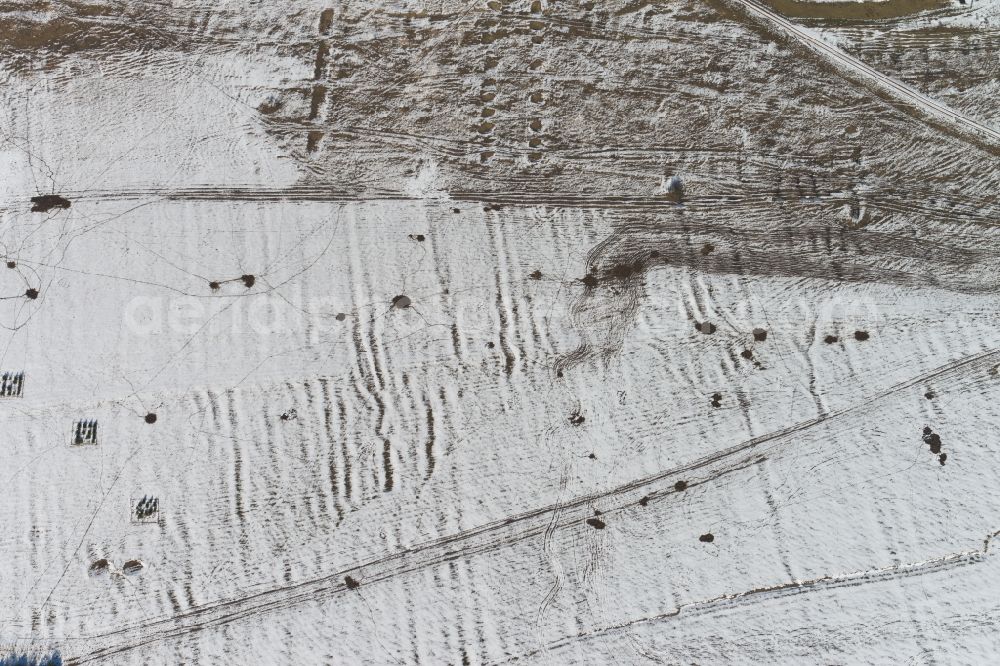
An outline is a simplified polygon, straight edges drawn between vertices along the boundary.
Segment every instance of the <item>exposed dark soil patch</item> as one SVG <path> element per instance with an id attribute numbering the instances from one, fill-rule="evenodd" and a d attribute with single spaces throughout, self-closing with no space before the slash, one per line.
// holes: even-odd
<path id="1" fill-rule="evenodd" d="M 588 274 L 581 280 L 584 285 L 589 288 L 594 288 L 598 285 L 598 281 L 597 277 L 592 274 Z"/>
<path id="2" fill-rule="evenodd" d="M 4 16 L 0 20 L 0 49 L 18 54 L 23 52 L 36 57 L 41 53 L 64 57 L 74 53 L 91 51 L 96 55 L 103 55 L 111 44 L 122 52 L 164 48 L 172 40 L 171 46 L 177 47 L 176 38 L 173 33 L 168 37 L 162 28 L 153 29 L 145 26 L 146 21 L 135 20 L 123 13 L 122 9 L 107 11 L 104 16 L 90 14 L 83 3 L 67 3 L 59 7 L 59 12 L 47 11 L 43 21 Z M 24 9 L 29 3 L 22 3 Z"/>
<path id="3" fill-rule="evenodd" d="M 628 279 L 641 274 L 645 268 L 640 261 L 632 263 L 625 263 L 612 266 L 607 272 L 607 276 L 617 279 Z"/>
<path id="4" fill-rule="evenodd" d="M 320 15 L 319 28 L 319 32 L 322 34 L 328 34 L 333 25 L 334 17 L 334 10 L 329 8 L 323 10 Z"/>
<path id="5" fill-rule="evenodd" d="M 877 2 L 830 1 L 788 0 L 763 0 L 766 5 L 787 18 L 814 19 L 823 19 L 837 21 L 860 21 L 898 18 L 936 9 L 941 9 L 950 6 L 950 0 L 884 0 Z"/>
<path id="6" fill-rule="evenodd" d="M 271 97 L 261 102 L 257 108 L 260 113 L 268 115 L 279 111 L 284 105 L 283 101 L 276 97 Z"/>
<path id="7" fill-rule="evenodd" d="M 95 561 L 89 566 L 88 571 L 89 575 L 96 576 L 107 573 L 109 567 L 109 563 L 107 559 L 102 558 Z"/>
<path id="8" fill-rule="evenodd" d="M 31 198 L 32 205 L 31 212 L 47 212 L 55 208 L 64 209 L 68 209 L 72 203 L 69 200 L 57 195 L 39 195 Z"/>
<path id="9" fill-rule="evenodd" d="M 647 261 L 653 251 L 660 253 L 655 265 L 665 264 L 715 275 L 815 278 L 853 284 L 893 284 L 908 287 L 932 286 L 962 293 L 995 293 L 1000 277 L 982 279 L 997 272 L 985 270 L 996 257 L 984 248 L 968 247 L 947 238 L 932 244 L 900 232 L 861 233 L 838 224 L 811 221 L 801 225 L 778 221 L 759 230 L 681 217 L 659 221 L 633 220 L 623 223 L 588 253 L 586 274 L 600 277 L 602 285 L 606 276 L 623 265 L 635 266 L 637 260 Z M 588 358 L 608 359 L 619 352 L 639 311 L 638 305 L 646 296 L 643 283 L 635 278 L 617 283 L 613 289 L 591 289 L 578 296 L 574 309 L 577 315 L 576 327 L 586 340 L 566 357 L 564 363 L 577 364 Z M 692 233 L 712 238 L 714 249 L 708 256 L 701 253 L 704 242 L 691 243 Z M 714 330 L 696 323 L 701 332 Z M 919 267 L 935 265 L 933 273 Z M 833 335 L 828 344 L 842 340 Z"/>

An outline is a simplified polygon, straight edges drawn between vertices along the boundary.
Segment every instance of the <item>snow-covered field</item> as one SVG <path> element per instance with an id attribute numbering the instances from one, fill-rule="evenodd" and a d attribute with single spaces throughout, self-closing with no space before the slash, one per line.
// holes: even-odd
<path id="1" fill-rule="evenodd" d="M 1000 145 L 996 144 L 997 3 L 982 0 L 890 19 L 783 19 L 777 1 L 393 3 L 119 2 L 0 2 L 0 480 L 0 657 L 58 654 L 69 664 L 995 664 L 1000 654 L 998 453 L 1000 232 Z M 907 40 L 920 38 L 933 71 L 918 74 Z M 979 54 L 960 61 L 943 56 L 947 44 Z"/>

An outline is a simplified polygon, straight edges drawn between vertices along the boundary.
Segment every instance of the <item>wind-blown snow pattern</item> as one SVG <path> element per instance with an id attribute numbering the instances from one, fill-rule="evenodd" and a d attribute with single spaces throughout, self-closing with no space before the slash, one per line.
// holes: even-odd
<path id="1" fill-rule="evenodd" d="M 1000 0 L 776 0 L 328 2 L 34 0 L 0 3 L 0 555 L 0 666 L 512 664 L 996 664 L 1000 658 L 999 504 L 993 500 L 1000 473 L 1000 113 Z"/>

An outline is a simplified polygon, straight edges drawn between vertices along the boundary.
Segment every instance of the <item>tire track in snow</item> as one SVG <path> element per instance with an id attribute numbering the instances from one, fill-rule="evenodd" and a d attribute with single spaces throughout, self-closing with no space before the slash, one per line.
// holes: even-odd
<path id="1" fill-rule="evenodd" d="M 597 628 L 554 641 L 539 649 L 509 658 L 501 662 L 490 662 L 496 664 L 507 664 L 530 658 L 544 651 L 561 648 L 577 640 L 594 638 L 616 631 L 677 617 L 681 615 L 714 613 L 733 607 L 797 594 L 892 581 L 913 576 L 921 576 L 957 567 L 981 563 L 990 555 L 990 543 L 1000 534 L 998 530 L 987 535 L 982 549 L 950 553 L 918 562 L 909 562 L 842 574 L 829 575 L 807 580 L 796 580 L 754 589 L 720 595 L 712 598 L 686 603 L 664 612 Z"/>
<path id="2" fill-rule="evenodd" d="M 672 484 L 659 488 L 660 484 L 680 475 L 709 469 L 709 476 L 688 483 L 688 487 L 707 482 L 765 459 L 763 445 L 779 446 L 786 437 L 802 433 L 827 422 L 870 411 L 882 400 L 913 388 L 921 391 L 928 381 L 949 378 L 992 367 L 1000 363 L 1000 350 L 995 349 L 959 359 L 872 395 L 852 406 L 755 438 L 684 465 L 631 481 L 607 491 L 583 495 L 563 503 L 538 508 L 456 534 L 429 541 L 387 556 L 355 564 L 327 576 L 268 590 L 246 597 L 204 605 L 174 616 L 115 630 L 83 639 L 98 643 L 107 642 L 104 646 L 66 660 L 67 666 L 76 666 L 96 662 L 152 644 L 304 603 L 327 599 L 354 589 L 359 581 L 364 585 L 386 580 L 447 562 L 497 550 L 545 533 L 551 526 L 554 514 L 561 513 L 556 528 L 577 524 L 591 515 L 591 505 L 598 501 L 615 500 L 615 506 L 606 508 L 605 513 L 675 493 Z M 711 467 L 721 462 L 729 462 L 719 470 Z"/>
<path id="3" fill-rule="evenodd" d="M 992 154 L 1000 154 L 1000 132 L 965 115 L 897 80 L 878 71 L 838 48 L 826 42 L 813 31 L 800 26 L 753 0 L 723 0 L 732 5 L 737 5 L 758 21 L 776 28 L 799 42 L 840 70 L 845 70 L 888 95 L 895 101 L 938 121 L 947 122 L 946 128 L 953 128 L 958 135 L 979 147 L 987 148 Z"/>

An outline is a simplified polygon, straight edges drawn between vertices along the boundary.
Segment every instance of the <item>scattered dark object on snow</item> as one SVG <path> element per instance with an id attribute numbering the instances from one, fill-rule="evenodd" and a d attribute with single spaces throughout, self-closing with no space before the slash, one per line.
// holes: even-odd
<path id="1" fill-rule="evenodd" d="M 647 506 L 650 500 L 649 496 L 644 496 L 639 500 L 639 504 L 642 506 Z"/>
<path id="2" fill-rule="evenodd" d="M 210 289 L 214 291 L 220 289 L 220 282 L 216 281 L 210 281 L 209 284 Z"/>
<path id="3" fill-rule="evenodd" d="M 578 412 L 574 412 L 569 418 L 569 422 L 573 425 L 579 425 L 583 423 L 586 419 Z"/>
<path id="4" fill-rule="evenodd" d="M 701 323 L 695 323 L 695 329 L 704 334 L 713 334 L 717 329 L 715 325 L 709 322 L 705 322 Z"/>
<path id="5" fill-rule="evenodd" d="M 31 198 L 32 205 L 31 212 L 47 212 L 53 208 L 66 209 L 70 208 L 71 202 L 67 199 L 58 195 L 39 195 Z"/>
<path id="6" fill-rule="evenodd" d="M 675 483 L 674 487 L 675 491 L 680 492 L 686 490 L 688 486 L 687 482 L 683 480 L 680 480 Z"/>
<path id="7" fill-rule="evenodd" d="M 352 590 L 360 587 L 360 583 L 349 575 L 345 577 L 345 584 L 347 588 Z"/>
<path id="8" fill-rule="evenodd" d="M 250 274 L 245 274 L 247 275 L 242 275 L 240 279 L 243 281 L 244 285 L 248 288 L 252 288 L 255 283 L 255 276 Z"/>
<path id="9" fill-rule="evenodd" d="M 606 525 L 603 521 L 598 518 L 588 518 L 586 521 L 587 524 L 596 529 L 600 530 L 605 529 Z"/>
<path id="10" fill-rule="evenodd" d="M 392 307 L 399 309 L 403 309 L 407 308 L 411 305 L 412 301 L 408 296 L 402 295 L 396 295 L 392 300 Z"/>
<path id="11" fill-rule="evenodd" d="M 942 452 L 939 456 L 939 462 L 941 466 L 944 466 L 947 459 L 947 454 Z"/>
<path id="12" fill-rule="evenodd" d="M 410 234 L 409 237 L 413 240 L 420 242 L 422 242 L 425 240 L 425 236 L 422 234 Z"/>
<path id="13" fill-rule="evenodd" d="M 102 558 L 95 561 L 89 566 L 88 571 L 89 575 L 94 576 L 100 575 L 106 573 L 109 568 L 109 563 L 107 559 Z"/>
<path id="14" fill-rule="evenodd" d="M 542 273 L 540 270 L 536 270 L 531 273 L 529 277 L 534 280 L 540 280 L 542 277 Z"/>
<path id="15" fill-rule="evenodd" d="M 754 340 L 760 342 L 766 341 L 768 333 L 767 330 L 760 328 L 755 328 L 753 331 Z"/>
<path id="16" fill-rule="evenodd" d="M 714 541 L 714 535 L 710 533 L 707 533 L 700 536 L 699 539 L 701 542 L 710 543 Z"/>
<path id="17" fill-rule="evenodd" d="M 139 560 L 132 559 L 124 563 L 122 571 L 128 575 L 132 575 L 137 573 L 144 568 L 144 564 Z"/>
<path id="18" fill-rule="evenodd" d="M 710 405 L 716 408 L 721 406 L 722 395 L 720 393 L 716 393 L 712 395 Z"/>
<path id="19" fill-rule="evenodd" d="M 12 269 L 16 268 L 17 265 L 15 261 L 11 260 L 6 262 L 6 266 L 8 269 Z"/>
<path id="20" fill-rule="evenodd" d="M 666 189 L 667 193 L 672 200 L 679 202 L 682 200 L 684 192 L 684 185 L 682 179 L 676 175 L 671 175 L 666 182 Z"/>
<path id="21" fill-rule="evenodd" d="M 34 288 L 30 288 L 25 291 L 25 297 L 33 300 L 37 298 L 39 294 L 38 290 Z"/>
<path id="22" fill-rule="evenodd" d="M 706 243 L 701 249 L 701 253 L 704 257 L 710 254 L 715 250 L 715 246 L 710 243 Z"/>
<path id="23" fill-rule="evenodd" d="M 839 338 L 836 336 L 832 335 L 828 335 L 824 338 L 824 342 L 827 344 L 832 344 L 838 342 Z"/>
<path id="24" fill-rule="evenodd" d="M 748 360 L 753 358 L 753 354 L 751 350 L 747 349 L 743 351 L 742 350 L 741 355 L 744 359 L 748 359 Z"/>
<path id="25" fill-rule="evenodd" d="M 344 321 L 346 318 L 346 314 L 344 313 L 338 313 L 334 318 L 338 321 Z"/>
<path id="26" fill-rule="evenodd" d="M 932 431 L 929 427 L 925 427 L 923 434 L 923 441 L 929 445 L 932 454 L 937 454 L 941 453 L 942 443 L 940 436 Z"/>
<path id="27" fill-rule="evenodd" d="M 152 424 L 156 423 L 157 419 L 157 415 L 152 412 L 145 414 L 144 419 L 147 424 Z"/>
<path id="28" fill-rule="evenodd" d="M 859 341 L 864 341 L 868 340 L 870 336 L 868 332 L 859 330 L 854 333 L 855 339 Z"/>

